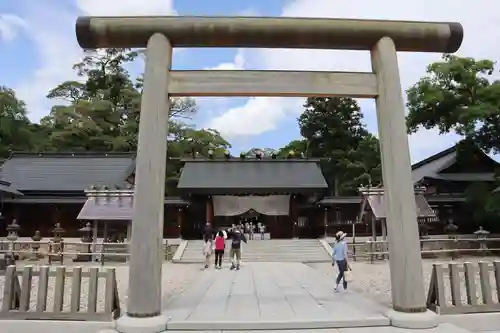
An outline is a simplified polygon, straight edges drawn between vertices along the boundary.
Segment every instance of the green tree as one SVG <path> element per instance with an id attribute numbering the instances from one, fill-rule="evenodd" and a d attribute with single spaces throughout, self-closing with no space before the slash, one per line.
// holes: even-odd
<path id="1" fill-rule="evenodd" d="M 476 227 L 482 226 L 487 230 L 492 230 L 498 228 L 496 227 L 500 213 L 500 197 L 499 193 L 493 192 L 496 186 L 486 182 L 475 182 L 468 186 L 465 192 L 466 203 L 465 203 L 469 211 L 473 213 L 472 219 L 479 225 Z"/>
<path id="2" fill-rule="evenodd" d="M 197 129 L 186 126 L 181 126 L 178 132 L 176 140 L 172 140 L 172 146 L 177 146 L 179 153 L 183 156 L 192 156 L 193 151 L 197 155 L 207 157 L 210 150 L 212 151 L 214 157 L 220 157 L 224 156 L 225 151 L 231 147 L 230 143 L 223 138 L 217 130 L 211 129 Z"/>
<path id="3" fill-rule="evenodd" d="M 245 153 L 246 156 L 251 157 L 255 157 L 257 153 L 261 153 L 263 157 L 268 158 L 268 157 L 272 157 L 273 154 L 277 154 L 278 152 L 279 151 L 273 148 L 259 148 L 255 147 L 250 149 L 246 152 Z"/>
<path id="4" fill-rule="evenodd" d="M 473 141 L 486 151 L 500 152 L 500 81 L 495 81 L 491 79 L 495 71 L 495 63 L 490 60 L 476 60 L 472 58 L 464 58 L 451 55 L 443 55 L 443 61 L 432 63 L 427 68 L 427 75 L 419 80 L 416 84 L 407 90 L 407 104 L 409 111 L 407 122 L 409 132 L 415 132 L 421 127 L 428 129 L 436 128 L 442 133 L 453 132 L 462 136 L 466 139 Z"/>
<path id="5" fill-rule="evenodd" d="M 308 156 L 323 157 L 321 165 L 326 179 L 334 195 L 355 195 L 359 186 L 363 184 L 380 182 L 380 156 L 378 150 L 378 140 L 370 134 L 362 122 L 363 116 L 358 104 L 354 99 L 333 97 L 334 98 L 308 98 L 305 105 L 305 110 L 298 119 L 301 135 L 305 138 L 306 148 Z"/>
<path id="6" fill-rule="evenodd" d="M 220 157 L 224 156 L 224 152 L 231 147 L 230 143 L 223 138 L 218 131 L 211 129 L 196 129 L 181 123 L 175 122 L 170 129 L 170 134 L 168 148 L 167 175 L 167 193 L 173 195 L 177 193 L 177 185 L 183 165 L 183 162 L 178 159 L 188 158 L 194 154 L 198 157 L 208 157 L 209 150 L 213 151 L 214 157 Z"/>
<path id="7" fill-rule="evenodd" d="M 104 51 L 89 51 L 81 62 L 73 67 L 85 81 L 81 82 L 71 81 L 64 82 L 50 91 L 47 97 L 64 101 L 65 104 L 54 106 L 49 115 L 42 120 L 42 124 L 53 130 L 49 137 L 51 144 L 61 150 L 128 151 L 136 151 L 140 116 L 141 91 L 142 87 L 140 80 L 133 80 L 125 67 L 137 58 L 138 52 L 125 49 L 108 49 Z M 173 99 L 171 104 L 170 117 L 181 117 L 196 111 L 196 105 L 192 99 Z M 175 128 L 175 120 L 170 120 L 170 128 Z"/>
<path id="8" fill-rule="evenodd" d="M 280 157 L 284 157 L 288 156 L 290 152 L 292 152 L 297 156 L 299 156 L 303 154 L 304 156 L 309 157 L 310 156 L 308 150 L 308 141 L 304 139 L 299 139 L 301 140 L 294 140 L 290 141 L 287 145 L 279 149 L 278 154 Z"/>
<path id="9" fill-rule="evenodd" d="M 34 129 L 27 116 L 27 112 L 25 103 L 17 97 L 13 90 L 4 86 L 0 86 L 0 157 L 8 157 L 12 151 L 28 151 L 36 149 L 36 140 L 34 140 Z"/>

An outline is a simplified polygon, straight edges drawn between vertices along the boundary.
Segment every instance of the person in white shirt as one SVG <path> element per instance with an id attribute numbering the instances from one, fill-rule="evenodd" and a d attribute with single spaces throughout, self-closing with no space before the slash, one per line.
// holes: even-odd
<path id="1" fill-rule="evenodd" d="M 203 250 L 203 254 L 205 257 L 205 269 L 209 268 L 209 267 L 211 260 L 211 256 L 213 252 L 213 244 L 211 239 L 205 239 Z"/>

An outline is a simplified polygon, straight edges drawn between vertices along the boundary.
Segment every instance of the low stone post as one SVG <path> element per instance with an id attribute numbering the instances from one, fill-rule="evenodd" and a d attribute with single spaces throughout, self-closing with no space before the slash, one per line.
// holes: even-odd
<path id="1" fill-rule="evenodd" d="M 449 247 L 450 250 L 454 250 L 451 253 L 451 259 L 453 260 L 459 257 L 459 254 L 454 251 L 457 247 L 458 241 L 456 234 L 457 230 L 458 230 L 458 226 L 452 223 L 450 223 L 445 227 L 445 231 L 448 235 L 448 239 L 452 240 L 451 241 Z"/>
<path id="2" fill-rule="evenodd" d="M 484 254 L 488 249 L 486 242 L 487 236 L 491 233 L 488 231 L 484 230 L 482 226 L 480 226 L 478 230 L 475 232 L 473 233 L 478 237 L 479 241 L 479 248 L 482 254 L 483 253 Z"/>
<path id="3" fill-rule="evenodd" d="M 40 247 L 40 243 L 39 242 L 43 239 L 39 230 L 36 230 L 34 235 L 30 238 L 36 243 L 33 243 L 31 247 L 33 252 L 32 259 L 33 260 L 37 260 L 41 258 L 42 256 L 39 251 Z"/>
<path id="4" fill-rule="evenodd" d="M 60 222 L 56 223 L 53 229 L 52 228 L 52 232 L 54 235 L 52 239 L 51 238 L 52 244 L 51 248 L 52 246 L 51 252 L 52 252 L 49 256 L 49 264 L 53 262 L 52 256 L 54 255 L 58 255 L 58 259 L 55 260 L 58 260 L 62 265 L 63 261 L 63 254 L 64 248 L 62 235 L 65 231 L 66 230 L 62 228 Z"/>
<path id="5" fill-rule="evenodd" d="M 84 227 L 80 228 L 79 231 L 82 234 L 81 239 L 82 243 L 84 243 L 82 248 L 84 253 L 85 252 L 87 253 L 85 254 L 78 254 L 76 258 L 73 259 L 74 262 L 88 262 L 92 261 L 92 255 L 88 253 L 92 253 L 92 252 L 91 248 L 93 239 L 92 235 L 93 231 L 92 226 L 90 222 L 87 222 Z"/>
<path id="6" fill-rule="evenodd" d="M 8 231 L 8 236 L 5 238 L 10 242 L 9 245 L 7 257 L 7 261 L 8 265 L 15 264 L 15 260 L 19 257 L 15 254 L 15 243 L 18 239 L 18 232 L 20 228 L 20 227 L 17 223 L 16 219 L 13 219 L 12 223 L 6 227 L 7 233 Z"/>

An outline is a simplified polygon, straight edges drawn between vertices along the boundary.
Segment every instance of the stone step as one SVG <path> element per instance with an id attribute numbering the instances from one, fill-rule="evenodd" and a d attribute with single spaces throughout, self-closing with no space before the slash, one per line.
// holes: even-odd
<path id="1" fill-rule="evenodd" d="M 310 253 L 321 253 L 326 252 L 323 248 L 319 249 L 312 248 L 310 249 L 298 249 L 294 248 L 288 249 L 256 249 L 248 247 L 243 247 L 242 250 L 243 251 L 255 253 Z M 198 248 L 192 249 L 194 248 L 189 248 L 184 251 L 184 253 L 201 253 L 202 249 Z M 229 251 L 231 249 L 226 247 L 225 251 Z"/>
<path id="2" fill-rule="evenodd" d="M 242 249 L 242 260 L 245 262 L 329 262 L 331 259 L 328 253 L 320 242 L 316 239 L 291 239 L 287 240 L 268 240 L 262 241 L 250 240 L 247 244 L 243 244 Z M 204 242 L 199 239 L 194 241 L 189 241 L 179 261 L 177 262 L 196 263 L 200 263 L 204 261 L 202 253 Z M 227 241 L 224 261 L 229 261 L 230 241 Z"/>
<path id="3" fill-rule="evenodd" d="M 270 255 L 272 256 L 242 256 L 242 260 L 247 261 L 255 261 L 260 260 L 258 261 L 280 260 L 288 260 L 300 262 L 304 260 L 321 260 L 330 261 L 331 259 L 327 257 L 323 256 L 304 256 L 300 257 L 294 256 L 274 256 Z M 199 256 L 195 257 L 187 257 L 180 259 L 183 260 L 195 260 L 197 261 L 204 260 L 204 256 Z M 229 258 L 229 256 L 225 256 L 224 258 Z"/>
<path id="4" fill-rule="evenodd" d="M 320 254 L 310 255 L 304 255 L 300 256 L 294 255 L 287 255 L 273 254 L 261 255 L 243 254 L 242 256 L 243 260 L 256 260 L 279 259 L 287 259 L 296 260 L 299 262 L 305 259 L 323 259 L 328 261 L 332 259 L 327 255 Z M 186 260 L 190 259 L 199 260 L 203 258 L 202 254 L 194 256 L 182 256 L 182 260 L 186 259 Z M 225 258 L 230 256 L 227 254 L 225 254 Z"/>
<path id="5" fill-rule="evenodd" d="M 328 255 L 328 254 L 325 250 L 321 251 L 322 250 L 312 251 L 298 251 L 294 250 L 290 251 L 252 251 L 251 249 L 245 248 L 240 251 L 244 254 L 264 255 L 269 254 L 274 254 L 295 255 L 300 255 L 319 254 L 323 254 Z M 200 249 L 196 251 L 186 251 L 182 254 L 184 255 L 199 255 L 203 253 Z M 223 252 L 228 253 L 229 253 L 231 249 L 227 249 Z"/>
<path id="6" fill-rule="evenodd" d="M 321 257 L 299 258 L 293 257 L 295 258 L 286 257 L 288 258 L 282 257 L 271 257 L 249 258 L 243 257 L 242 260 L 244 262 L 330 262 L 332 259 Z M 199 257 L 197 258 L 184 258 L 179 261 L 183 262 L 204 262 L 206 259 Z M 222 260 L 226 261 L 230 261 L 230 258 L 226 257 Z M 213 257 L 211 261 L 215 260 Z"/>

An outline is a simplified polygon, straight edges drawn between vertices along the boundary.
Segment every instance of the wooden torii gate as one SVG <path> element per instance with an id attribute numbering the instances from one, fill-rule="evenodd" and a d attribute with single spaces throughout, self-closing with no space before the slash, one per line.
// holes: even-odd
<path id="1" fill-rule="evenodd" d="M 82 48 L 146 48 L 146 66 L 141 106 L 135 185 L 127 314 L 118 320 L 116 328 L 121 332 L 136 332 L 139 326 L 142 333 L 157 333 L 165 327 L 168 317 L 161 315 L 161 296 L 160 229 L 163 224 L 163 203 L 170 96 L 258 96 L 323 97 L 339 96 L 376 99 L 383 175 L 387 198 L 387 223 L 389 236 L 393 310 L 390 314 L 392 325 L 409 328 L 424 328 L 437 326 L 439 320 L 426 310 L 416 215 L 403 101 L 396 51 L 453 53 L 459 49 L 463 38 L 463 27 L 458 23 L 389 21 L 342 19 L 222 17 L 79 17 L 76 23 L 76 36 Z M 173 47 L 236 47 L 360 50 L 371 51 L 372 71 L 365 73 L 339 72 L 267 71 L 171 71 Z"/>

